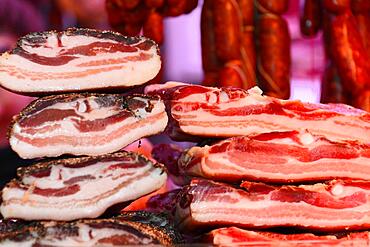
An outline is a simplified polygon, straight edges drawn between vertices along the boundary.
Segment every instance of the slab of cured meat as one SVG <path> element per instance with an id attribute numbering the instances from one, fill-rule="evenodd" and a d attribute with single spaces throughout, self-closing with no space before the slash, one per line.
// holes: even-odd
<path id="1" fill-rule="evenodd" d="M 242 189 L 233 187 L 225 184 L 204 180 L 193 180 L 189 186 L 184 188 L 176 210 L 176 216 L 180 227 L 185 230 L 196 229 L 196 227 L 235 226 L 241 226 L 250 228 L 293 227 L 312 229 L 319 231 L 366 229 L 370 228 L 370 181 L 335 180 L 322 184 L 274 187 L 261 183 L 245 182 L 241 185 Z"/>
<path id="2" fill-rule="evenodd" d="M 245 230 L 235 227 L 230 227 L 228 228 L 222 228 L 211 231 L 207 237 L 207 242 L 217 246 L 261 246 L 265 247 L 274 246 L 294 247 L 299 246 L 303 247 L 330 246 L 369 246 L 370 242 L 370 237 L 369 232 L 356 232 L 344 235 L 345 236 L 326 235 L 318 236 L 310 233 L 298 234 L 282 234 L 270 232 L 253 231 Z"/>
<path id="3" fill-rule="evenodd" d="M 19 40 L 16 48 L 9 52 L 4 53 L 0 58 L 0 85 L 11 91 L 23 94 L 43 94 L 61 92 L 71 92 L 93 90 L 102 90 L 122 88 L 143 84 L 155 77 L 160 70 L 161 64 L 158 48 L 154 41 L 143 37 L 127 37 L 115 32 L 72 28 L 62 32 L 53 31 L 28 34 Z"/>
<path id="4" fill-rule="evenodd" d="M 62 94 L 64 95 L 49 96 L 36 100 L 26 107 L 15 119 L 9 133 L 9 141 L 11 146 L 22 158 L 55 157 L 63 154 L 84 155 L 99 155 L 114 152 L 143 137 L 162 132 L 166 127 L 168 119 L 163 102 L 157 97 L 138 95 L 124 97 L 120 95 L 102 94 Z"/>
<path id="5" fill-rule="evenodd" d="M 70 222 L 42 221 L 40 222 L 27 222 L 16 220 L 3 220 L 0 224 L 0 246 L 105 246 L 140 245 L 155 244 L 168 246 L 179 242 L 179 238 L 172 228 L 164 224 L 159 224 L 158 219 L 154 222 L 151 218 L 160 218 L 158 216 L 145 213 L 146 220 L 145 223 L 136 220 L 129 219 L 125 216 L 120 216 L 110 219 L 105 219 L 81 220 Z"/>
<path id="6" fill-rule="evenodd" d="M 1 214 L 6 218 L 16 218 L 28 220 L 71 220 L 83 218 L 95 218 L 104 213 L 107 208 L 116 204 L 133 200 L 159 189 L 166 181 L 167 176 L 162 165 L 151 161 L 140 155 L 128 152 L 119 152 L 113 154 L 91 157 L 71 158 L 38 163 L 18 170 L 18 178 L 11 181 L 3 188 L 2 195 Z"/>
<path id="7" fill-rule="evenodd" d="M 278 183 L 284 183 L 308 181 L 320 181 L 338 178 L 370 180 L 370 144 L 364 144 L 357 141 L 330 141 L 323 136 L 313 135 L 307 131 L 288 131 L 284 132 L 273 132 L 251 136 L 239 136 L 224 140 L 210 146 L 199 147 L 195 146 L 186 151 L 179 160 L 179 166 L 183 174 L 203 177 L 219 181 L 238 182 L 242 180 L 264 181 Z"/>
<path id="8" fill-rule="evenodd" d="M 314 134 L 324 135 L 331 140 L 345 139 L 358 140 L 369 143 L 370 137 L 370 113 L 342 104 L 323 104 L 305 103 L 295 100 L 282 100 L 262 95 L 262 91 L 257 87 L 247 90 L 236 88 L 218 88 L 170 82 L 163 85 L 151 85 L 146 88 L 146 92 L 153 94 L 157 93 L 166 99 L 168 103 L 169 116 L 172 122 L 168 131 L 172 138 L 176 140 L 185 140 L 184 135 L 207 137 L 227 137 L 263 133 L 274 131 L 283 131 L 307 129 Z"/>

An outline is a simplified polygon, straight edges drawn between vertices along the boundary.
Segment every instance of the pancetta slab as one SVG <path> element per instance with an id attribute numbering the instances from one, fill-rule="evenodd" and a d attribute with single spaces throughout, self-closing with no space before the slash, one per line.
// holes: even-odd
<path id="1" fill-rule="evenodd" d="M 151 161 L 140 155 L 129 152 L 119 152 L 112 154 L 90 157 L 71 158 L 38 163 L 18 170 L 18 179 L 14 179 L 5 186 L 2 192 L 1 214 L 6 218 L 16 218 L 28 220 L 71 220 L 85 218 L 95 218 L 104 213 L 106 209 L 115 204 L 133 200 L 159 189 L 166 181 L 167 176 L 162 165 Z"/>
<path id="2" fill-rule="evenodd" d="M 308 129 L 311 133 L 324 136 L 331 140 L 341 140 L 345 139 L 362 141 L 369 144 L 370 136 L 370 113 L 344 104 L 322 104 L 306 103 L 296 100 L 282 100 L 262 95 L 262 91 L 257 87 L 247 90 L 236 88 L 217 88 L 171 82 L 164 85 L 150 85 L 145 89 L 148 93 L 161 95 L 167 101 L 170 121 L 168 132 L 174 140 L 192 140 L 187 136 L 216 137 L 228 137 L 264 133 L 275 131 L 286 131 Z"/>
<path id="3" fill-rule="evenodd" d="M 219 142 L 211 146 L 193 147 L 183 154 L 178 163 L 182 173 L 191 176 L 198 176 L 218 181 L 237 182 L 244 180 L 262 181 L 278 183 L 285 183 L 309 181 L 323 181 L 337 178 L 370 180 L 370 144 L 365 144 L 355 141 L 331 141 L 322 136 L 314 135 L 307 131 L 288 131 L 286 132 L 274 132 L 250 136 L 233 137 Z"/>
<path id="4" fill-rule="evenodd" d="M 160 245 L 171 246 L 182 241 L 170 225 L 162 217 L 152 214 L 139 212 L 135 212 L 134 215 L 123 215 L 110 219 L 81 220 L 70 222 L 42 221 L 40 222 L 27 222 L 16 220 L 3 220 L 0 223 L 0 246 L 98 246 L 149 245 Z M 141 219 L 135 219 L 135 214 L 145 218 L 144 224 Z"/>
<path id="5" fill-rule="evenodd" d="M 29 105 L 16 117 L 9 131 L 9 141 L 13 150 L 23 158 L 56 157 L 63 154 L 82 155 L 99 155 L 114 152 L 143 137 L 159 133 L 165 129 L 168 120 L 164 104 L 159 98 L 139 95 L 128 96 L 104 94 L 65 94 L 63 95 L 49 96 L 36 100 Z"/>
<path id="6" fill-rule="evenodd" d="M 127 37 L 115 32 L 86 29 L 71 28 L 61 32 L 52 31 L 28 34 L 19 40 L 15 49 L 0 56 L 0 86 L 17 93 L 35 95 L 62 92 L 74 92 L 118 89 L 143 84 L 155 77 L 160 70 L 161 64 L 158 48 L 154 41 L 143 37 Z"/>
<path id="7" fill-rule="evenodd" d="M 244 189 L 235 188 L 229 185 L 205 180 L 193 180 L 191 184 L 183 189 L 182 195 L 179 200 L 176 212 L 178 223 L 185 230 L 195 230 L 199 227 L 234 226 L 242 226 L 252 229 L 278 227 L 295 227 L 311 229 L 318 231 L 350 230 L 370 229 L 370 181 L 333 180 L 329 182 L 310 185 L 290 186 L 272 186 L 261 183 L 245 182 L 240 186 Z"/>
<path id="8" fill-rule="evenodd" d="M 230 227 L 228 228 L 222 228 L 211 231 L 207 237 L 207 242 L 217 246 L 256 246 L 271 247 L 275 246 L 292 247 L 314 247 L 321 246 L 319 247 L 339 246 L 343 247 L 348 246 L 370 246 L 370 236 L 369 232 L 357 232 L 346 234 L 341 234 L 341 236 L 331 235 L 315 235 L 311 233 L 295 234 L 282 234 L 270 232 L 253 231 L 245 230 L 235 227 Z"/>

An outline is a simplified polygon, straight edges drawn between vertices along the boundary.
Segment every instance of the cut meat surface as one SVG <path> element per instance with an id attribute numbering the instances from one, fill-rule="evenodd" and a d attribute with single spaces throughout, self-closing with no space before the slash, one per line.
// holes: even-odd
<path id="1" fill-rule="evenodd" d="M 235 137 L 221 141 L 214 145 L 201 147 L 193 147 L 183 154 L 179 161 L 179 166 L 184 174 L 192 176 L 198 176 L 220 181 L 238 182 L 242 180 L 247 180 L 288 183 L 293 182 L 330 180 L 336 178 L 342 178 L 370 180 L 370 145 L 354 141 L 345 141 L 337 142 L 331 141 L 322 136 L 314 135 L 307 131 L 288 131 L 286 132 L 274 132 L 252 136 L 245 136 Z"/>
<path id="2" fill-rule="evenodd" d="M 262 246 L 260 247 L 277 246 L 291 247 L 300 246 L 310 247 L 321 246 L 321 247 L 328 246 L 370 246 L 370 236 L 369 232 L 360 232 L 352 233 L 339 237 L 332 235 L 328 235 L 318 236 L 310 233 L 302 234 L 282 234 L 270 232 L 262 232 L 245 230 L 235 227 L 230 227 L 228 228 L 222 228 L 211 231 L 207 237 L 207 242 L 217 246 L 231 246 L 229 245 L 238 246 Z"/>
<path id="3" fill-rule="evenodd" d="M 143 137 L 159 133 L 165 129 L 168 119 L 163 102 L 157 97 L 151 97 L 139 95 L 127 96 L 103 94 L 63 94 L 65 95 L 48 96 L 34 101 L 21 112 L 15 119 L 9 133 L 9 141 L 13 150 L 23 158 L 54 157 L 64 154 L 83 155 L 99 155 L 114 152 Z"/>
<path id="4" fill-rule="evenodd" d="M 28 167 L 18 169 L 19 180 L 14 179 L 6 185 L 2 192 L 1 214 L 6 218 L 16 218 L 28 220 L 71 220 L 83 218 L 95 218 L 104 213 L 106 209 L 115 204 L 133 200 L 159 189 L 166 181 L 167 176 L 162 165 L 151 161 L 140 155 L 128 152 L 119 152 L 114 154 L 91 157 L 72 158 L 38 163 Z"/>
<path id="5" fill-rule="evenodd" d="M 256 87 L 247 91 L 242 89 L 234 88 L 217 88 L 170 82 L 164 85 L 151 85 L 146 87 L 146 92 L 161 95 L 168 104 L 169 117 L 171 121 L 168 132 L 174 140 L 189 140 L 188 135 L 206 137 L 227 137 L 265 133 L 275 131 L 286 131 L 307 129 L 313 134 L 322 135 L 331 140 L 340 140 L 344 139 L 359 140 L 365 143 L 369 143 L 370 137 L 370 113 L 342 104 L 316 104 L 290 100 L 282 100 L 262 95 L 262 91 Z"/>
<path id="6" fill-rule="evenodd" d="M 313 229 L 319 231 L 324 231 L 358 229 L 368 229 L 370 225 L 370 181 L 333 180 L 325 184 L 321 184 L 294 186 L 284 186 L 278 187 L 266 185 L 261 183 L 245 182 L 241 185 L 243 189 L 235 188 L 225 184 L 204 180 L 193 180 L 190 186 L 184 188 L 176 210 L 177 219 L 181 227 L 185 229 L 193 229 L 197 226 L 240 226 L 252 228 L 264 228 L 286 226 Z"/>
<path id="7" fill-rule="evenodd" d="M 62 92 L 72 92 L 113 88 L 123 88 L 143 84 L 155 77 L 160 70 L 161 62 L 157 46 L 154 41 L 143 37 L 127 37 L 115 32 L 84 29 L 70 28 L 63 32 L 54 31 L 28 34 L 19 40 L 16 48 L 9 52 L 4 53 L 0 58 L 0 85 L 8 90 L 23 94 L 40 94 Z"/>
<path id="8" fill-rule="evenodd" d="M 133 216 L 119 216 L 112 219 L 82 220 L 71 222 L 57 222 L 53 221 L 29 222 L 3 220 L 0 224 L 1 228 L 0 241 L 0 246 L 107 246 L 138 245 L 156 244 L 161 245 L 173 245 L 179 241 L 172 229 L 168 230 L 168 226 L 163 224 L 158 224 L 158 219 L 152 220 L 159 217 L 155 215 L 145 214 L 142 215 L 147 218 L 147 222 L 143 223 L 133 220 Z"/>

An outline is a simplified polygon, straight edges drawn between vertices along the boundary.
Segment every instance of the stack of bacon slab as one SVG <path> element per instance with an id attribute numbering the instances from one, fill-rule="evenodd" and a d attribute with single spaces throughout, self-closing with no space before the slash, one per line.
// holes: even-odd
<path id="1" fill-rule="evenodd" d="M 370 229 L 370 113 L 345 105 L 316 104 L 285 100 L 264 96 L 258 88 L 248 90 L 224 88 L 213 88 L 172 82 L 164 85 L 152 85 L 147 88 L 147 92 L 162 95 L 166 103 L 171 123 L 167 130 L 175 140 L 186 140 L 208 138 L 226 138 L 205 146 L 195 146 L 184 152 L 178 162 L 179 175 L 192 178 L 190 184 L 184 187 L 177 202 L 176 217 L 179 227 L 185 231 L 190 231 L 220 227 L 227 227 L 214 230 L 207 235 L 206 240 L 218 245 L 246 244 L 250 241 L 261 241 L 272 245 L 293 246 L 303 240 L 307 243 L 340 244 L 345 245 L 360 240 L 362 244 L 370 245 L 369 233 L 365 230 Z M 302 229 L 306 231 L 341 233 L 342 234 L 317 236 L 310 233 L 288 235 L 274 232 L 264 232 L 277 227 L 281 229 Z M 365 232 L 349 233 L 354 230 Z"/>
<path id="2" fill-rule="evenodd" d="M 2 191 L 1 214 L 5 219 L 14 218 L 25 220 L 50 220 L 1 234 L 0 244 L 51 245 L 59 238 L 61 245 L 91 245 L 96 244 L 109 245 L 155 243 L 170 244 L 169 238 L 161 241 L 155 229 L 142 223 L 131 223 L 121 217 L 116 219 L 87 220 L 101 216 L 108 208 L 114 205 L 131 201 L 158 190 L 166 183 L 167 176 L 163 165 L 150 160 L 140 154 L 120 150 L 129 144 L 143 137 L 160 133 L 165 129 L 168 119 L 163 101 L 157 96 L 112 94 L 107 93 L 112 89 L 119 93 L 125 93 L 121 89 L 146 83 L 159 72 L 161 64 L 157 45 L 152 41 L 144 37 L 126 37 L 117 33 L 84 29 L 69 29 L 63 32 L 47 32 L 30 34 L 20 39 L 15 49 L 2 55 L 0 59 L 0 85 L 9 90 L 23 94 L 41 96 L 47 94 L 52 94 L 38 99 L 24 109 L 14 120 L 9 131 L 9 139 L 12 149 L 24 158 L 58 157 L 62 155 L 73 155 L 77 157 L 40 161 L 28 167 L 20 168 L 15 179 L 9 182 Z M 104 93 L 85 92 L 98 90 Z M 79 220 L 70 223 L 54 221 L 70 221 Z"/>

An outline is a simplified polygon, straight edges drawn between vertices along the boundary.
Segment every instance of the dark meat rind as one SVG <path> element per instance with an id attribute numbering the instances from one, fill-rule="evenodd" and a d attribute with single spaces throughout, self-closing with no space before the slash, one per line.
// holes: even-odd
<path id="1" fill-rule="evenodd" d="M 86 226 L 95 229 L 109 229 L 121 231 L 131 234 L 137 237 L 137 242 L 124 241 L 126 236 L 119 236 L 115 243 L 124 244 L 159 244 L 167 246 L 182 242 L 178 234 L 166 219 L 161 216 L 157 215 L 140 212 L 135 212 L 128 215 L 124 215 L 109 219 L 78 220 L 71 222 L 39 221 L 41 222 L 25 222 L 17 220 L 2 220 L 0 223 L 0 244 L 4 244 L 6 240 L 18 243 L 25 241 L 30 241 L 34 240 L 34 245 L 38 244 L 43 245 L 45 240 L 49 242 L 54 240 L 56 244 L 68 237 L 80 238 L 80 228 Z M 88 245 L 93 237 L 89 232 L 90 239 L 82 243 Z M 135 218 L 133 214 L 143 217 L 142 219 Z"/>
<path id="2" fill-rule="evenodd" d="M 144 36 L 125 36 L 117 32 L 111 31 L 103 31 L 85 28 L 69 28 L 64 31 L 56 31 L 34 32 L 20 38 L 17 43 L 17 47 L 9 53 L 17 53 L 22 47 L 25 43 L 32 44 L 36 46 L 40 43 L 45 41 L 50 35 L 56 34 L 59 36 L 65 35 L 68 36 L 73 36 L 80 35 L 93 37 L 101 39 L 105 39 L 112 40 L 119 42 L 123 42 L 128 45 L 134 44 L 139 42 Z M 157 44 L 153 41 L 147 38 L 146 37 L 145 45 L 149 47 L 156 46 L 158 55 L 159 53 L 159 48 Z"/>
<path id="3" fill-rule="evenodd" d="M 183 239 L 171 221 L 171 217 L 165 213 L 154 213 L 143 211 L 134 211 L 132 212 L 126 212 L 120 213 L 122 214 L 116 217 L 131 223 L 129 224 L 135 225 L 144 232 L 149 235 L 157 236 L 161 243 L 165 245 L 179 244 L 183 243 Z"/>
<path id="4" fill-rule="evenodd" d="M 30 166 L 24 167 L 19 167 L 17 170 L 17 176 L 20 178 L 49 170 L 52 166 L 61 165 L 66 165 L 70 167 L 77 166 L 81 166 L 85 165 L 87 166 L 99 162 L 119 160 L 135 160 L 140 163 L 145 164 L 150 163 L 156 168 L 161 168 L 165 173 L 166 169 L 161 163 L 155 163 L 148 159 L 144 156 L 133 152 L 122 151 L 114 153 L 97 156 L 90 156 L 71 158 L 53 160 L 40 162 L 34 164 Z"/>

